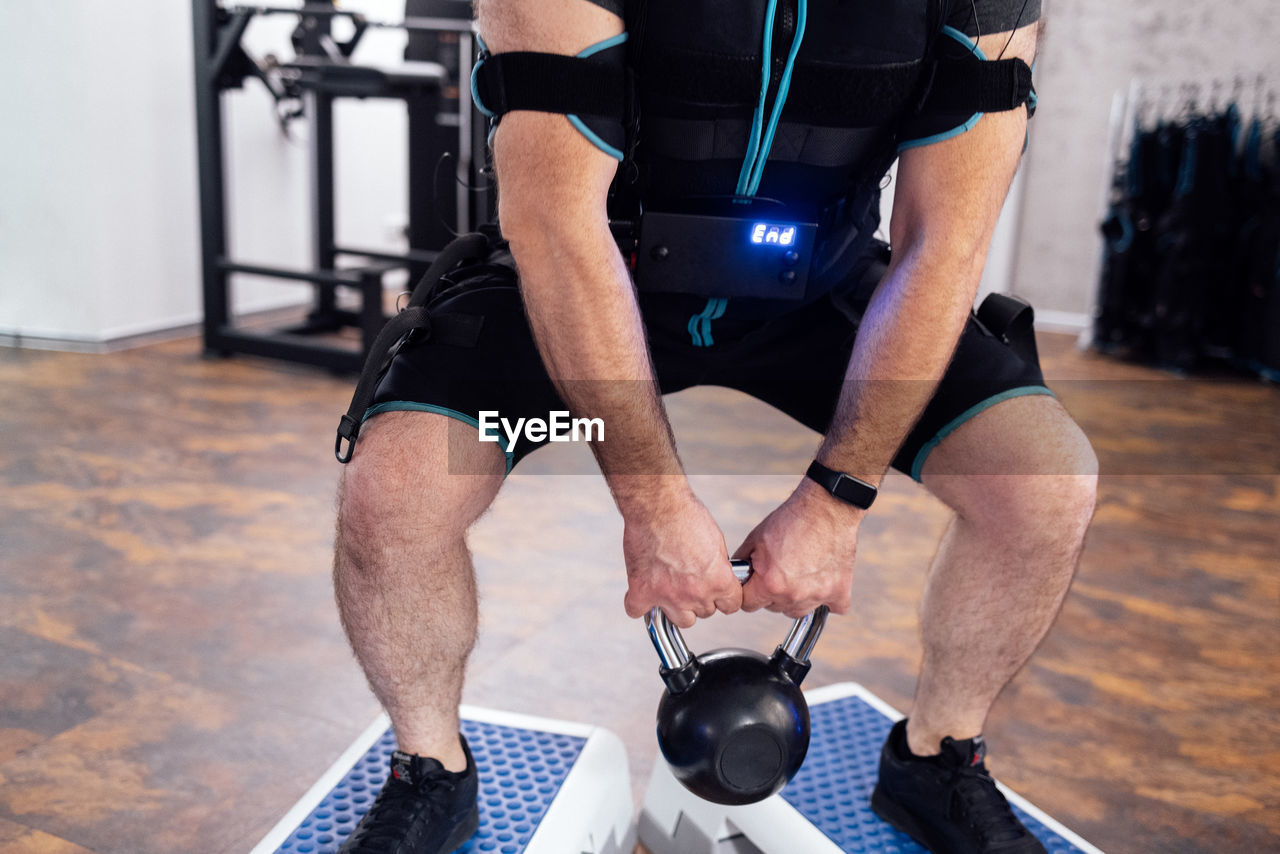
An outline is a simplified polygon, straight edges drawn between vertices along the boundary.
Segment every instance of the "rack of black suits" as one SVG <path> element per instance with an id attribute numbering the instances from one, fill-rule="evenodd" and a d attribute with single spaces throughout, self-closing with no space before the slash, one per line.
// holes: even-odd
<path id="1" fill-rule="evenodd" d="M 1124 124 L 1130 129 L 1114 168 L 1107 213 L 1101 225 L 1104 245 L 1093 331 L 1093 345 L 1102 351 L 1176 371 L 1229 368 L 1247 370 L 1280 382 L 1280 126 L 1276 119 L 1274 91 L 1261 79 L 1250 85 L 1242 81 L 1208 86 L 1202 106 L 1202 86 L 1133 87 Z"/>

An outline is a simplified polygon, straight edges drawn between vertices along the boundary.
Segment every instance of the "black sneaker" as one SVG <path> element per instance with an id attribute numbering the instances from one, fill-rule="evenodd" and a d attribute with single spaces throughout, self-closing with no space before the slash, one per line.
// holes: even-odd
<path id="1" fill-rule="evenodd" d="M 468 761 L 465 771 L 458 773 L 446 771 L 437 760 L 394 751 L 390 764 L 390 775 L 374 802 L 339 850 L 339 854 L 446 854 L 459 848 L 476 832 L 479 823 L 477 802 L 478 784 L 476 766 L 464 737 L 461 745 Z"/>
<path id="2" fill-rule="evenodd" d="M 878 781 L 870 800 L 873 810 L 890 825 L 909 836 L 935 854 L 1045 854 L 1046 849 L 1018 820 L 984 765 L 986 750 L 982 737 L 961 741 L 944 737 L 939 756 L 921 757 L 911 754 L 906 741 L 906 720 L 895 723 L 881 752 Z"/>

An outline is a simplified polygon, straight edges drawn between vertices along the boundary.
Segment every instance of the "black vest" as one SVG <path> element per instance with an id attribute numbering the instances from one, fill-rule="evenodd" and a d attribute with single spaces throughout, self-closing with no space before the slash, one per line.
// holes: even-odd
<path id="1" fill-rule="evenodd" d="M 822 280 L 841 276 L 865 246 L 878 224 L 879 183 L 896 154 L 898 126 L 917 110 L 926 88 L 926 59 L 941 24 L 937 0 L 808 0 L 806 24 L 780 120 L 756 196 L 778 200 L 799 218 L 820 222 L 819 251 L 811 272 Z M 645 20 L 629 22 L 639 110 L 634 152 L 639 174 L 636 191 L 645 209 L 680 210 L 693 200 L 733 195 L 751 136 L 753 115 L 760 97 L 766 0 L 646 0 Z M 796 25 L 797 0 L 778 0 L 772 41 L 770 85 L 764 115 L 766 121 L 777 94 Z"/>
<path id="2" fill-rule="evenodd" d="M 915 132 L 941 121 L 946 129 L 963 126 L 982 112 L 1020 108 L 1032 95 L 1031 71 L 1021 59 L 983 61 L 965 36 L 942 40 L 945 0 L 773 0 L 662 0 L 629 0 L 626 42 L 612 38 L 574 57 L 532 52 L 489 55 L 483 49 L 472 80 L 474 99 L 488 117 L 522 109 L 566 114 L 597 146 L 622 160 L 609 209 L 624 250 L 643 210 L 736 216 L 706 209 L 710 203 L 746 207 L 733 199 L 746 195 L 777 201 L 786 221 L 817 223 L 816 243 L 807 263 L 807 293 L 819 292 L 840 282 L 852 268 L 879 224 L 879 184 L 894 158 L 904 130 L 925 140 L 936 134 Z M 773 14 L 769 68 L 762 67 L 769 9 Z M 756 144 L 768 157 L 756 157 L 744 183 L 744 162 Z M 806 19 L 802 40 L 796 41 L 802 4 Z M 785 104 L 774 127 L 774 106 Z M 762 80 L 768 84 L 761 109 Z M 755 211 L 739 214 L 755 220 Z"/>

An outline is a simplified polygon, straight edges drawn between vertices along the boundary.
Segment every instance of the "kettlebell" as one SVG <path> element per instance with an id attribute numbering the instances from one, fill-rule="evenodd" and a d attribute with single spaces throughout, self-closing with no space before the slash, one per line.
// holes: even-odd
<path id="1" fill-rule="evenodd" d="M 751 650 L 725 648 L 698 655 L 691 654 L 679 630 L 658 607 L 646 614 L 646 627 L 661 661 L 660 675 L 667 687 L 656 710 L 658 744 L 675 777 L 691 792 L 708 801 L 732 806 L 759 802 L 780 790 L 798 772 L 806 755 L 810 737 L 809 709 L 799 686 L 810 667 L 809 657 L 825 624 L 829 609 L 822 605 L 812 613 L 795 621 L 782 644 L 768 657 Z M 731 566 L 740 583 L 746 583 L 752 572 L 749 560 L 734 560 Z"/>

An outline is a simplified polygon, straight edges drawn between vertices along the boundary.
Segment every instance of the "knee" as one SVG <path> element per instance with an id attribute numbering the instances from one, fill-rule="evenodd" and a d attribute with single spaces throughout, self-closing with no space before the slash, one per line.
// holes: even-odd
<path id="1" fill-rule="evenodd" d="M 442 448 L 436 454 L 430 447 L 398 441 L 394 431 L 382 430 L 361 438 L 357 451 L 342 472 L 338 491 L 335 548 L 339 570 L 371 571 L 384 562 L 387 555 L 407 552 L 421 556 L 461 543 L 470 524 L 479 516 L 497 489 L 486 476 L 449 475 Z"/>
<path id="2" fill-rule="evenodd" d="M 1096 500 L 1097 470 L 1090 472 L 1024 475 L 1007 475 L 984 477 L 971 500 L 956 508 L 960 517 L 986 531 L 991 537 L 1008 541 L 1015 550 L 1042 552 L 1047 548 L 1057 551 L 1074 552 L 1080 548 L 1093 515 Z"/>
<path id="3" fill-rule="evenodd" d="M 1092 519 L 1096 504 L 1098 475 L 1098 460 L 1092 445 L 1078 426 L 1072 421 L 1054 447 L 1047 451 L 1048 460 L 1043 464 L 1044 474 L 1032 475 L 1029 494 L 1021 497 L 1044 506 L 1037 511 L 1037 521 L 1049 525 L 1056 520 L 1077 545 L 1082 540 Z"/>
<path id="4" fill-rule="evenodd" d="M 990 537 L 1006 537 L 1040 545 L 1048 538 L 1081 539 L 1094 510 L 1099 462 L 1086 435 L 1056 400 L 1038 396 L 1026 396 L 1002 402 L 948 437 L 925 464 L 924 483 L 957 513 L 961 520 L 986 532 Z"/>
<path id="5" fill-rule="evenodd" d="M 994 529 L 1004 529 L 1011 535 L 1032 540 L 1065 538 L 1072 541 L 1081 541 L 1093 515 L 1096 498 L 1096 473 L 1067 474 L 1017 475 L 998 478 L 983 501 L 970 511 L 975 519 Z"/>
<path id="6" fill-rule="evenodd" d="M 976 476 L 957 493 L 958 500 L 952 505 L 961 518 L 984 529 L 994 537 L 1009 539 L 1036 551 L 1055 545 L 1067 551 L 1079 550 L 1095 510 L 1098 472 L 1097 458 L 1087 439 L 1077 430 L 1077 435 L 1047 451 L 1031 473 Z"/>
<path id="7" fill-rule="evenodd" d="M 363 447 L 344 468 L 339 482 L 335 538 L 338 554 L 349 563 L 363 563 L 362 558 L 394 535 L 397 525 L 397 517 L 405 510 L 398 499 L 400 490 L 395 487 L 389 467 L 370 449 Z"/>

